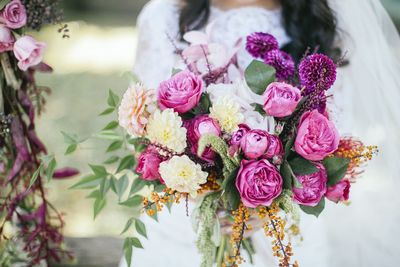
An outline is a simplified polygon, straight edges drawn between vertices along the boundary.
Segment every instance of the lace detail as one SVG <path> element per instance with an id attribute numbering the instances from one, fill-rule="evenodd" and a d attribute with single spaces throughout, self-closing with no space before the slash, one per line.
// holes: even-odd
<path id="1" fill-rule="evenodd" d="M 178 21 L 179 17 L 179 7 L 176 1 L 172 0 L 151 0 L 144 8 L 139 17 L 138 22 L 139 38 L 134 71 L 145 84 L 152 87 L 156 87 L 160 81 L 167 79 L 170 76 L 172 68 L 179 65 L 179 58 L 175 53 L 175 48 L 173 43 L 180 48 L 186 45 L 180 41 Z M 254 32 L 267 32 L 273 34 L 278 40 L 281 46 L 290 41 L 282 25 L 281 9 L 269 10 L 259 7 L 244 7 L 225 11 L 212 6 L 209 22 L 211 26 L 211 40 L 215 42 L 223 44 L 229 47 L 233 47 L 238 40 Z M 245 40 L 243 40 L 242 48 L 238 54 L 239 67 L 245 68 L 250 63 L 252 59 L 245 49 Z"/>

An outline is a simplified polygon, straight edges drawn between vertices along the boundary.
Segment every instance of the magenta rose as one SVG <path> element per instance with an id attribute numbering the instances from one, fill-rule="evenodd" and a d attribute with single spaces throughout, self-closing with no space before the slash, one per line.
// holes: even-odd
<path id="1" fill-rule="evenodd" d="M 13 0 L 5 6 L 3 10 L 0 13 L 0 23 L 1 23 L 5 24 L 8 28 L 15 29 L 21 28 L 22 27 L 26 25 L 27 19 L 26 9 L 20 0 Z"/>
<path id="2" fill-rule="evenodd" d="M 327 173 L 323 165 L 318 163 L 319 164 L 314 165 L 320 170 L 315 173 L 310 175 L 296 176 L 298 180 L 302 185 L 302 188 L 293 188 L 293 198 L 296 203 L 304 205 L 313 207 L 318 205 L 322 198 L 325 194 L 327 189 Z"/>
<path id="3" fill-rule="evenodd" d="M 260 206 L 268 206 L 272 204 L 272 201 L 280 195 L 282 191 L 283 180 L 277 168 L 266 159 L 263 159 L 258 161 L 254 160 L 242 160 L 239 172 L 236 181 L 236 186 L 240 194 L 243 204 L 248 207 L 253 208 Z"/>
<path id="4" fill-rule="evenodd" d="M 162 110 L 170 108 L 179 113 L 184 113 L 192 109 L 198 104 L 203 90 L 204 84 L 201 78 L 192 73 L 188 71 L 181 71 L 168 80 L 161 83 L 158 90 L 158 104 Z"/>
<path id="5" fill-rule="evenodd" d="M 229 142 L 230 147 L 229 150 L 230 155 L 232 155 L 232 156 L 238 151 L 240 147 L 241 141 L 248 131 L 250 131 L 250 127 L 248 125 L 244 124 L 241 124 L 240 123 L 239 128 L 232 136 Z"/>
<path id="6" fill-rule="evenodd" d="M 340 137 L 335 125 L 324 116 L 316 110 L 305 112 L 301 118 L 295 143 L 295 151 L 306 159 L 314 161 L 324 160 L 323 159 L 337 150 L 339 143 Z"/>
<path id="7" fill-rule="evenodd" d="M 192 154 L 197 155 L 198 147 L 198 143 L 201 136 L 207 134 L 212 134 L 217 136 L 221 136 L 221 130 L 217 122 L 213 119 L 207 115 L 200 115 L 189 121 L 185 122 L 185 126 L 187 129 L 187 137 L 190 147 Z M 212 163 L 215 158 L 215 153 L 211 148 L 207 148 L 200 158 L 210 163 Z"/>
<path id="8" fill-rule="evenodd" d="M 148 181 L 152 181 L 160 179 L 161 181 L 161 176 L 159 173 L 159 167 L 160 163 L 164 161 L 163 157 L 159 155 L 159 154 L 154 148 L 148 147 L 145 151 L 141 153 L 138 160 L 138 164 L 136 168 L 136 172 L 140 174 L 142 179 Z"/>
<path id="9" fill-rule="evenodd" d="M 350 180 L 342 180 L 337 184 L 331 187 L 329 187 L 328 186 L 327 191 L 325 196 L 330 200 L 337 203 L 337 202 L 342 201 L 347 201 L 349 198 L 349 194 L 351 185 L 349 181 Z"/>
<path id="10" fill-rule="evenodd" d="M 11 32 L 11 30 L 3 25 L 0 25 L 0 53 L 7 51 L 12 51 L 15 39 Z"/>
<path id="11" fill-rule="evenodd" d="M 264 105 L 264 109 L 266 113 L 270 116 L 280 118 L 288 116 L 292 114 L 295 110 L 298 104 L 301 99 L 301 91 L 297 88 L 289 84 L 281 82 L 274 82 L 269 85 L 266 90 L 264 94 L 264 98 L 265 100 Z"/>
<path id="12" fill-rule="evenodd" d="M 44 43 L 36 41 L 33 37 L 29 36 L 23 36 L 15 42 L 13 50 L 16 57 L 18 61 L 18 66 L 21 70 L 26 71 L 30 67 L 37 65 L 41 62 L 43 58 L 43 54 L 46 47 Z"/>
<path id="13" fill-rule="evenodd" d="M 247 159 L 255 159 L 259 158 L 264 155 L 267 150 L 269 146 L 269 133 L 265 131 L 256 129 L 258 130 L 249 130 L 241 140 L 241 148 L 244 154 Z"/>

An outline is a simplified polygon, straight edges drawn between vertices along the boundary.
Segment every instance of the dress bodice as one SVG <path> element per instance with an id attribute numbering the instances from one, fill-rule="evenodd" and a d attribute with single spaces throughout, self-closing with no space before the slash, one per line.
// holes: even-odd
<path id="1" fill-rule="evenodd" d="M 179 6 L 176 0 L 151 0 L 143 10 L 138 20 L 139 38 L 138 46 L 134 71 L 146 85 L 154 87 L 161 81 L 169 77 L 173 67 L 177 65 L 180 59 L 174 52 L 176 47 L 182 48 L 187 45 L 180 41 L 179 28 Z M 207 25 L 210 29 L 210 41 L 224 45 L 227 47 L 233 47 L 238 40 L 254 32 L 266 32 L 275 36 L 280 44 L 283 45 L 287 43 L 289 39 L 282 24 L 282 18 L 281 9 L 270 10 L 260 7 L 245 7 L 228 10 L 222 10 L 216 7 L 212 7 Z M 243 40 L 241 49 L 238 54 L 238 60 L 239 66 L 243 68 L 251 62 L 251 57 L 245 49 L 245 40 Z"/>

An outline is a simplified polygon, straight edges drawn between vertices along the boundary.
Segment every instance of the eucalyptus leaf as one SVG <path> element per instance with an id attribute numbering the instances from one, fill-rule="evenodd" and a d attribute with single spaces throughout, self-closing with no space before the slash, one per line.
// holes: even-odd
<path id="1" fill-rule="evenodd" d="M 245 71 L 245 77 L 247 84 L 253 92 L 259 95 L 263 94 L 269 84 L 275 81 L 275 77 L 276 71 L 273 67 L 266 64 L 262 62 L 254 59 Z"/>
<path id="2" fill-rule="evenodd" d="M 121 161 L 118 167 L 117 172 L 118 173 L 122 171 L 122 170 L 129 169 L 133 169 L 135 164 L 136 164 L 136 159 L 133 155 L 129 155 L 125 157 L 121 160 Z"/>
<path id="3" fill-rule="evenodd" d="M 119 204 L 121 205 L 129 207 L 137 207 L 141 205 L 143 201 L 143 197 L 139 195 L 135 195 L 135 196 L 129 198 L 125 201 Z"/>
<path id="4" fill-rule="evenodd" d="M 105 109 L 104 111 L 99 114 L 99 116 L 102 116 L 107 115 L 113 113 L 116 109 L 112 107 Z"/>
<path id="5" fill-rule="evenodd" d="M 139 178 L 136 178 L 133 182 L 131 186 L 131 187 L 129 195 L 130 196 L 138 192 L 146 185 L 146 181 Z"/>
<path id="6" fill-rule="evenodd" d="M 77 147 L 77 144 L 70 144 L 67 148 L 64 154 L 67 155 L 68 155 L 76 151 Z"/>
<path id="7" fill-rule="evenodd" d="M 103 210 L 106 205 L 106 199 L 100 197 L 95 200 L 94 207 L 94 218 L 96 218 L 101 211 L 102 210 Z"/>
<path id="8" fill-rule="evenodd" d="M 115 141 L 109 145 L 106 151 L 107 152 L 111 152 L 115 151 L 119 149 L 123 146 L 123 141 Z"/>
<path id="9" fill-rule="evenodd" d="M 120 234 L 121 235 L 128 231 L 129 229 L 132 225 L 135 219 L 134 218 L 130 218 L 126 223 L 124 228 Z"/>
<path id="10" fill-rule="evenodd" d="M 114 108 L 117 107 L 117 106 L 119 102 L 119 98 L 110 88 L 109 93 L 109 94 L 107 102 L 109 106 Z"/>
<path id="11" fill-rule="evenodd" d="M 112 130 L 118 127 L 119 123 L 116 121 L 112 121 L 108 123 L 103 129 L 103 131 L 110 130 Z"/>
<path id="12" fill-rule="evenodd" d="M 101 182 L 103 177 L 99 177 L 95 175 L 90 175 L 83 178 L 78 182 L 70 187 L 70 189 L 91 189 L 97 187 Z"/>
<path id="13" fill-rule="evenodd" d="M 116 193 L 119 199 L 121 199 L 129 184 L 129 180 L 127 176 L 125 175 L 124 175 L 117 180 L 116 181 L 115 188 L 116 186 Z"/>
<path id="14" fill-rule="evenodd" d="M 106 164 L 112 164 L 118 161 L 119 159 L 119 157 L 117 156 L 111 156 L 111 157 L 107 159 L 107 160 L 102 163 Z"/>
<path id="15" fill-rule="evenodd" d="M 91 165 L 89 164 L 90 167 L 95 175 L 99 177 L 103 177 L 107 176 L 108 173 L 104 166 L 98 165 Z"/>
<path id="16" fill-rule="evenodd" d="M 111 186 L 111 183 L 109 178 L 105 177 L 101 180 L 100 187 L 100 194 L 102 198 L 105 197 L 105 196 L 109 190 Z"/>
<path id="17" fill-rule="evenodd" d="M 132 257 L 133 247 L 129 238 L 126 238 L 124 242 L 124 246 L 123 247 L 125 259 L 128 267 L 131 267 Z"/>

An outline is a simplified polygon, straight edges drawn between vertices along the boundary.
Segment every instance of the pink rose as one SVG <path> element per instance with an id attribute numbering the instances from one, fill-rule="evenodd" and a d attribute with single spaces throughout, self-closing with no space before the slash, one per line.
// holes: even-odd
<path id="1" fill-rule="evenodd" d="M 162 110 L 170 108 L 179 113 L 184 113 L 190 110 L 195 107 L 198 103 L 200 99 L 203 90 L 204 84 L 201 78 L 188 71 L 183 71 L 176 74 L 168 80 L 161 83 L 158 90 L 158 104 Z"/>
<path id="2" fill-rule="evenodd" d="M 244 124 L 241 124 L 240 123 L 239 128 L 232 136 L 229 142 L 230 147 L 229 150 L 230 155 L 232 156 L 239 150 L 241 141 L 248 131 L 250 131 L 250 127 L 248 125 Z"/>
<path id="3" fill-rule="evenodd" d="M 138 160 L 138 164 L 136 168 L 136 172 L 140 174 L 142 179 L 148 181 L 153 181 L 159 179 L 161 179 L 161 175 L 159 173 L 159 167 L 160 163 L 164 161 L 163 157 L 159 155 L 157 151 L 154 148 L 148 147 L 145 151 L 141 153 Z"/>
<path id="4" fill-rule="evenodd" d="M 264 103 L 264 109 L 267 114 L 274 117 L 280 118 L 288 116 L 292 114 L 295 110 L 298 104 L 301 99 L 301 91 L 297 88 L 289 84 L 281 82 L 274 82 L 268 86 L 264 95 L 265 102 Z"/>
<path id="5" fill-rule="evenodd" d="M 261 130 L 250 130 L 241 140 L 241 148 L 244 154 L 247 159 L 256 159 L 264 155 L 267 150 L 269 146 L 269 133 L 265 131 Z"/>
<path id="6" fill-rule="evenodd" d="M 342 201 L 347 201 L 349 198 L 349 194 L 351 185 L 349 181 L 350 180 L 342 180 L 337 184 L 331 187 L 328 187 L 327 191 L 325 196 L 330 200 L 337 203 L 337 202 Z"/>
<path id="7" fill-rule="evenodd" d="M 255 160 L 242 160 L 239 172 L 236 181 L 236 186 L 240 194 L 243 204 L 248 207 L 253 208 L 260 206 L 268 206 L 272 204 L 272 201 L 280 195 L 282 191 L 283 180 L 277 168 L 265 159 L 257 161 Z"/>
<path id="8" fill-rule="evenodd" d="M 213 119 L 207 115 L 200 115 L 189 121 L 185 122 L 185 126 L 187 129 L 187 138 L 189 142 L 192 154 L 197 155 L 198 146 L 198 142 L 201 136 L 207 134 L 212 134 L 217 136 L 221 136 L 221 130 L 217 122 Z M 210 163 L 212 163 L 215 157 L 215 153 L 211 148 L 207 148 L 200 158 Z"/>
<path id="9" fill-rule="evenodd" d="M 0 25 L 0 53 L 13 50 L 13 47 L 15 39 L 11 32 L 11 30 L 3 25 Z"/>
<path id="10" fill-rule="evenodd" d="M 23 36 L 15 42 L 14 47 L 14 52 L 15 56 L 18 60 L 18 66 L 21 70 L 26 71 L 30 67 L 37 65 L 42 61 L 44 51 L 46 47 L 44 43 L 36 41 L 33 37 L 29 36 Z"/>
<path id="11" fill-rule="evenodd" d="M 26 9 L 20 0 L 13 0 L 5 6 L 3 10 L 0 13 L 0 23 L 1 23 L 5 24 L 8 28 L 15 29 L 21 28 L 22 27 L 26 25 L 27 19 Z"/>
<path id="12" fill-rule="evenodd" d="M 306 159 L 314 161 L 324 160 L 323 159 L 337 150 L 339 143 L 340 137 L 335 125 L 324 116 L 316 110 L 305 112 L 301 118 L 295 143 L 295 151 Z"/>
<path id="13" fill-rule="evenodd" d="M 302 188 L 292 188 L 293 194 L 293 198 L 296 203 L 304 205 L 313 207 L 318 205 L 322 198 L 325 194 L 327 189 L 327 172 L 322 164 L 316 164 L 315 166 L 320 170 L 315 173 L 310 175 L 296 176 L 298 180 L 302 185 Z"/>

